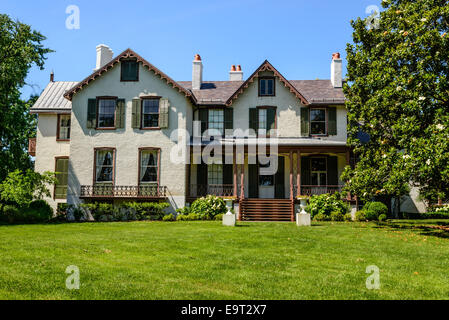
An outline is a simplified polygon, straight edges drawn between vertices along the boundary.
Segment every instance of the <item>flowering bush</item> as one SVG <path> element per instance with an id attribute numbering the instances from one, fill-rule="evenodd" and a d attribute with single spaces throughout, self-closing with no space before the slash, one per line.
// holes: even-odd
<path id="1" fill-rule="evenodd" d="M 216 215 L 220 214 L 224 214 L 228 211 L 225 203 L 223 199 L 212 195 L 208 195 L 208 196 L 200 198 L 194 201 L 191 207 L 191 213 L 197 214 L 201 219 L 206 220 L 213 220 Z"/>
<path id="2" fill-rule="evenodd" d="M 321 214 L 327 217 L 330 217 L 331 213 L 335 212 L 335 215 L 339 214 L 343 215 L 348 212 L 348 207 L 346 203 L 342 199 L 340 193 L 335 193 L 333 194 L 325 194 L 312 196 L 309 201 L 309 205 L 306 207 L 306 211 L 311 214 L 312 218 L 319 214 Z"/>
<path id="3" fill-rule="evenodd" d="M 447 205 L 445 205 L 440 207 L 436 207 L 434 211 L 434 212 L 439 213 L 449 213 L 449 204 Z"/>

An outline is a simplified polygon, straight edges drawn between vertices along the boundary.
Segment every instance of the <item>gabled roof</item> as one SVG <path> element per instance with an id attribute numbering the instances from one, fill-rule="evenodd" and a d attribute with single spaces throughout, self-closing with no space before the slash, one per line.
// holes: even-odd
<path id="1" fill-rule="evenodd" d="M 282 83 L 299 99 L 300 99 L 302 103 L 306 105 L 309 104 L 303 95 L 286 79 L 266 60 L 256 69 L 256 70 L 232 95 L 226 102 L 227 107 L 228 106 L 232 105 L 233 101 L 241 94 L 242 94 L 245 89 L 248 88 L 249 84 L 253 82 L 255 78 L 260 74 L 258 73 L 269 70 L 273 72 L 275 76 L 277 76 Z"/>
<path id="2" fill-rule="evenodd" d="M 179 90 L 179 92 L 184 93 L 186 97 L 192 97 L 191 92 L 187 90 L 172 79 L 167 75 L 154 66 L 132 50 L 128 48 L 120 54 L 114 58 L 108 63 L 87 77 L 63 95 L 66 99 L 71 100 L 74 94 L 81 90 L 91 82 L 95 80 L 103 74 L 113 68 L 120 60 L 125 59 L 133 58 L 140 62 L 150 70 L 152 71 L 163 80 L 164 80 L 170 85 Z"/>
<path id="3" fill-rule="evenodd" d="M 342 88 L 337 88 L 333 87 L 331 80 L 290 80 L 290 82 L 307 100 L 311 104 L 345 104 L 345 97 Z"/>
<path id="4" fill-rule="evenodd" d="M 65 99 L 63 95 L 71 88 L 77 84 L 77 82 L 65 81 L 58 81 L 56 82 L 49 82 L 48 84 L 30 110 L 33 112 L 57 112 L 55 111 L 64 112 L 71 112 L 71 101 Z"/>

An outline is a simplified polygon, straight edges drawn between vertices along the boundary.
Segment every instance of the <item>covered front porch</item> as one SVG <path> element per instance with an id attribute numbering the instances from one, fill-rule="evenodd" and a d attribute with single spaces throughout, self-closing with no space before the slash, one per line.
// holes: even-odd
<path id="1" fill-rule="evenodd" d="M 271 159 L 277 160 L 276 171 L 267 173 L 270 163 L 264 163 L 264 159 L 246 148 L 243 155 L 234 149 L 234 153 L 223 155 L 221 163 L 209 163 L 192 164 L 188 165 L 188 183 L 187 202 L 193 202 L 196 198 L 208 195 L 215 195 L 220 197 L 233 198 L 240 209 L 246 204 L 250 203 L 254 206 L 259 201 L 259 209 L 266 213 L 268 204 L 273 204 L 273 214 L 276 210 L 276 204 L 279 204 L 279 210 L 286 210 L 286 203 L 292 203 L 288 209 L 290 220 L 294 220 L 294 205 L 298 196 L 308 196 L 342 191 L 343 183 L 339 178 L 345 166 L 350 164 L 350 150 L 346 147 L 312 147 L 284 146 L 278 148 L 276 153 L 271 154 Z"/>

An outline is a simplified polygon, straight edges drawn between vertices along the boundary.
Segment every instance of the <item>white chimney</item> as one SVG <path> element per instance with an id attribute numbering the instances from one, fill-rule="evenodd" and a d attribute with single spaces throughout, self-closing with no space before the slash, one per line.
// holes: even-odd
<path id="1" fill-rule="evenodd" d="M 334 88 L 341 88 L 342 86 L 342 60 L 340 56 L 340 53 L 335 53 L 332 55 L 331 72 L 331 81 Z"/>
<path id="2" fill-rule="evenodd" d="M 96 68 L 93 70 L 95 71 L 99 69 L 112 60 L 113 56 L 113 52 L 108 46 L 103 44 L 99 44 L 96 48 L 97 53 L 96 56 Z"/>
<path id="3" fill-rule="evenodd" d="M 200 90 L 201 88 L 203 67 L 200 55 L 196 54 L 193 62 L 192 71 L 192 89 L 195 90 Z"/>
<path id="4" fill-rule="evenodd" d="M 232 64 L 230 72 L 229 81 L 243 81 L 243 73 L 240 65 L 237 66 L 237 70 L 234 64 L 233 66 Z"/>

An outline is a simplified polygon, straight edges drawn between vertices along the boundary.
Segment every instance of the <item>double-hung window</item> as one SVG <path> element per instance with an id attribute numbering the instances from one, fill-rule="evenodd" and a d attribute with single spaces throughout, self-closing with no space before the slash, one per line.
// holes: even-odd
<path id="1" fill-rule="evenodd" d="M 314 135 L 326 135 L 327 133 L 326 118 L 326 109 L 324 108 L 312 108 L 310 111 L 310 122 L 311 134 Z"/>
<path id="2" fill-rule="evenodd" d="M 222 185 L 223 183 L 223 165 L 221 164 L 210 164 L 207 166 L 208 174 L 208 185 Z"/>
<path id="3" fill-rule="evenodd" d="M 95 172 L 95 183 L 101 183 L 112 184 L 114 177 L 114 164 L 115 160 L 114 149 L 97 149 L 95 152 L 96 163 Z"/>
<path id="4" fill-rule="evenodd" d="M 158 183 L 159 161 L 159 149 L 142 149 L 140 152 L 140 184 L 151 184 Z"/>
<path id="5" fill-rule="evenodd" d="M 326 158 L 311 158 L 311 184 L 314 186 L 323 186 L 327 184 L 327 163 Z"/>
<path id="6" fill-rule="evenodd" d="M 99 98 L 98 100 L 98 104 L 97 127 L 100 128 L 115 128 L 115 116 L 116 104 L 117 100 L 114 98 Z"/>
<path id="7" fill-rule="evenodd" d="M 149 128 L 158 128 L 159 126 L 159 102 L 160 98 L 146 98 L 142 99 L 142 123 L 141 125 L 142 129 Z"/>
<path id="8" fill-rule="evenodd" d="M 208 113 L 208 123 L 209 135 L 214 136 L 218 135 L 223 136 L 224 134 L 224 110 L 222 109 L 210 109 Z"/>
<path id="9" fill-rule="evenodd" d="M 70 126 L 71 122 L 70 115 L 59 115 L 58 118 L 57 140 L 69 140 L 70 138 Z"/>

